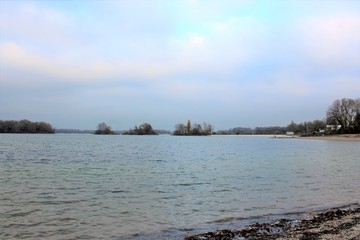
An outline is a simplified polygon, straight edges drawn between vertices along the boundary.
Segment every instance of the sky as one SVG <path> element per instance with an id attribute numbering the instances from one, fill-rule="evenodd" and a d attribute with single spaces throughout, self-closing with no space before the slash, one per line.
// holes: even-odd
<path id="1" fill-rule="evenodd" d="M 189 119 L 196 123 L 209 122 L 218 130 L 236 127 L 285 126 L 292 121 L 299 122 L 323 119 L 329 106 L 338 98 L 360 98 L 360 0 L 261 0 L 257 1 L 249 0 L 204 1 L 198 0 L 88 0 L 60 1 L 54 0 L 22 1 L 0 0 L 0 119 L 47 121 L 57 128 L 95 129 L 99 122 L 105 122 L 117 130 L 125 130 L 148 121 L 156 129 L 174 130 L 176 123 L 185 123 Z"/>

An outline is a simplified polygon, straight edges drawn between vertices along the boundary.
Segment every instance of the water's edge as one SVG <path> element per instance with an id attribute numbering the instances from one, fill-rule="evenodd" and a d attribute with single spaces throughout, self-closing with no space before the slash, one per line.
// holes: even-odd
<path id="1" fill-rule="evenodd" d="M 170 240 L 182 240 L 189 236 L 200 235 L 207 232 L 212 232 L 224 230 L 231 231 L 238 231 L 256 223 L 263 224 L 270 224 L 280 220 L 295 221 L 301 219 L 311 219 L 315 214 L 323 212 L 341 210 L 346 211 L 352 209 L 360 208 L 360 203 L 353 202 L 355 203 L 348 203 L 312 208 L 295 209 L 292 211 L 246 217 L 247 218 L 229 218 L 221 219 L 211 222 L 204 223 L 185 228 L 171 228 L 160 232 L 146 233 L 139 233 L 120 237 L 117 239 L 134 239 L 138 240 L 142 239 L 147 240 L 157 239 Z"/>

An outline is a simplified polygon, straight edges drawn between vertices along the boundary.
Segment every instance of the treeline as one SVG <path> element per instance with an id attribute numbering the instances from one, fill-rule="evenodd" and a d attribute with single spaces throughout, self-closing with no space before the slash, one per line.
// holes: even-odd
<path id="1" fill-rule="evenodd" d="M 194 136 L 211 135 L 213 130 L 213 126 L 205 122 L 201 125 L 196 123 L 192 123 L 189 119 L 186 124 L 179 123 L 175 127 L 175 129 L 172 134 L 178 136 L 180 135 L 185 136 Z M 134 128 L 129 130 L 122 133 L 124 135 L 157 135 L 162 133 L 167 134 L 172 133 L 165 130 L 154 130 L 150 123 L 144 123 L 139 126 L 135 126 Z M 112 127 L 104 123 L 100 123 L 97 128 L 95 134 L 109 135 L 110 134 L 117 134 L 110 128 Z"/>
<path id="2" fill-rule="evenodd" d="M 284 134 L 287 132 L 287 128 L 286 127 L 274 126 L 267 126 L 269 127 L 264 127 L 248 128 L 238 127 L 226 130 L 220 130 L 216 132 L 216 134 L 225 135 L 229 134 L 232 135 L 249 135 L 254 134 L 258 135 L 277 134 Z"/>
<path id="3" fill-rule="evenodd" d="M 360 98 L 356 99 L 342 98 L 334 101 L 332 105 L 330 105 L 326 113 L 326 117 L 322 120 L 304 121 L 306 122 L 296 123 L 293 121 L 285 127 L 275 126 L 265 127 L 247 128 L 239 127 L 226 130 L 222 130 L 215 132 L 218 134 L 281 134 L 292 133 L 305 136 L 329 134 L 339 134 L 348 133 L 353 134 L 360 133 Z"/>
<path id="4" fill-rule="evenodd" d="M 332 105 L 330 105 L 326 113 L 326 117 L 322 120 L 315 120 L 311 122 L 304 122 L 299 124 L 292 122 L 287 126 L 287 130 L 295 133 L 296 134 L 306 135 L 329 134 L 356 134 L 360 133 L 360 98 L 356 99 L 344 98 L 335 100 Z"/>
<path id="5" fill-rule="evenodd" d="M 309 135 L 315 135 L 324 134 L 326 130 L 326 122 L 323 120 L 316 120 L 312 121 L 304 122 L 300 123 L 296 123 L 292 121 L 287 127 L 287 131 L 289 132 L 293 132 L 295 134 L 299 134 L 304 136 Z"/>
<path id="6" fill-rule="evenodd" d="M 134 129 L 130 129 L 121 133 L 122 132 L 117 132 L 113 131 L 111 126 L 103 122 L 103 123 L 98 124 L 97 129 L 94 133 L 100 135 L 116 135 L 120 134 L 127 135 L 158 135 L 159 133 L 155 131 L 149 123 L 144 123 L 139 126 L 135 126 Z M 165 130 L 160 130 L 160 132 L 165 132 Z"/>
<path id="7" fill-rule="evenodd" d="M 151 124 L 147 123 L 144 123 L 139 126 L 138 128 L 136 125 L 134 129 L 129 129 L 129 130 L 124 132 L 123 135 L 158 135 L 158 133 L 152 128 Z"/>
<path id="8" fill-rule="evenodd" d="M 178 136 L 192 136 L 211 135 L 213 132 L 213 126 L 210 124 L 205 122 L 201 125 L 196 123 L 191 123 L 191 121 L 189 119 L 186 124 L 180 123 L 175 126 L 175 131 L 174 129 L 173 135 Z"/>
<path id="9" fill-rule="evenodd" d="M 262 127 L 250 128 L 245 128 L 239 127 L 226 130 L 221 130 L 216 132 L 216 134 L 226 134 L 247 135 L 251 134 L 262 135 L 277 135 L 286 134 L 290 132 L 295 134 L 308 135 L 314 135 L 318 133 L 323 133 L 325 130 L 325 125 L 326 127 L 325 121 L 321 120 L 316 120 L 312 121 L 299 123 L 296 123 L 292 121 L 289 125 L 285 127 L 277 126 Z"/>
<path id="10" fill-rule="evenodd" d="M 0 133 L 55 133 L 55 129 L 48 123 L 44 122 L 32 122 L 28 120 L 24 119 L 24 120 L 17 121 L 13 120 L 0 120 Z"/>

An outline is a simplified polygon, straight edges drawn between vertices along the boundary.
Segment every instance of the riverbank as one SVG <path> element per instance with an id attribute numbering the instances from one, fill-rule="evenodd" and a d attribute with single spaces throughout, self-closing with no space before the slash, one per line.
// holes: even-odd
<path id="1" fill-rule="evenodd" d="M 223 230 L 190 236 L 185 237 L 185 240 L 233 240 L 238 239 L 255 240 L 266 239 L 289 240 L 353 240 L 360 239 L 360 208 L 359 204 L 354 206 L 345 208 L 330 209 L 314 213 L 310 212 L 303 219 L 282 219 L 275 222 L 267 223 L 256 223 L 242 229 L 236 230 Z"/>
<path id="2" fill-rule="evenodd" d="M 360 134 L 340 134 L 336 135 L 329 135 L 323 136 L 305 137 L 300 137 L 300 139 L 320 140 L 337 141 L 360 141 Z"/>
<path id="3" fill-rule="evenodd" d="M 232 134 L 226 135 L 221 135 L 217 134 L 219 135 L 211 135 L 215 137 L 218 136 L 240 137 L 267 137 L 277 139 L 300 139 L 317 140 L 338 141 L 360 141 L 360 134 L 340 134 L 334 135 L 314 136 L 309 136 L 289 135 L 284 134 L 280 135 L 263 134 L 258 135 L 254 134 L 244 135 L 236 135 Z"/>

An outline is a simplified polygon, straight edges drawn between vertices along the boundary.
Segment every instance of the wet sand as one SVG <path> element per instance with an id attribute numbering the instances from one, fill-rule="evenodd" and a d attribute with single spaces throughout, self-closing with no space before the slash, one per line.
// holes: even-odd
<path id="1" fill-rule="evenodd" d="M 275 222 L 267 223 L 256 223 L 242 229 L 236 230 L 222 230 L 185 237 L 185 240 L 251 240 L 269 239 L 288 240 L 360 240 L 360 206 L 357 205 L 349 208 L 340 208 L 308 213 L 308 216 L 301 219 L 282 219 Z"/>

